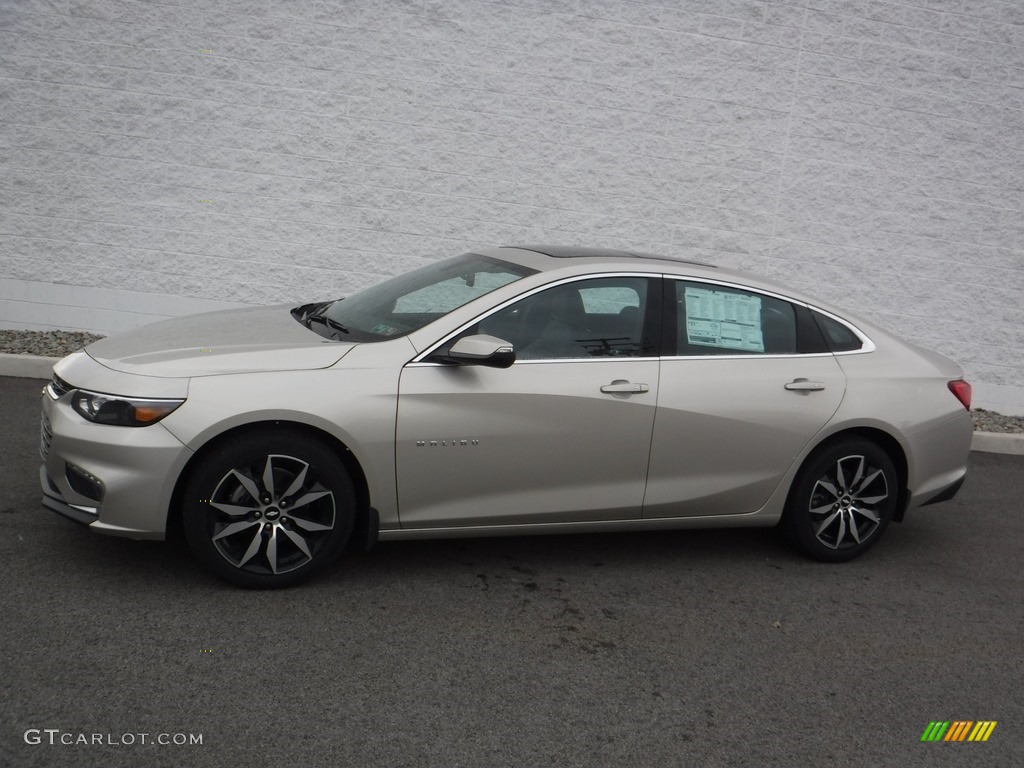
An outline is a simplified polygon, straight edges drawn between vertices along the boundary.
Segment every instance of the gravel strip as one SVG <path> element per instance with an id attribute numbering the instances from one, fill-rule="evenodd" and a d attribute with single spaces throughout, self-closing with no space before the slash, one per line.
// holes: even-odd
<path id="1" fill-rule="evenodd" d="M 42 331 L 0 330 L 0 352 L 27 354 L 54 357 L 63 357 L 80 349 L 84 346 L 102 338 L 102 335 L 73 331 Z"/>
<path id="2" fill-rule="evenodd" d="M 1008 416 L 982 409 L 975 409 L 971 411 L 974 419 L 974 429 L 978 431 L 1004 433 L 1024 433 L 1024 417 L 1016 416 Z"/>
<path id="3" fill-rule="evenodd" d="M 80 349 L 84 346 L 104 337 L 100 335 L 73 331 L 40 331 L 0 330 L 0 352 L 27 354 L 55 357 L 62 357 Z M 979 431 L 1003 433 L 1024 433 L 1024 417 L 1008 416 L 982 409 L 972 410 L 975 430 Z"/>

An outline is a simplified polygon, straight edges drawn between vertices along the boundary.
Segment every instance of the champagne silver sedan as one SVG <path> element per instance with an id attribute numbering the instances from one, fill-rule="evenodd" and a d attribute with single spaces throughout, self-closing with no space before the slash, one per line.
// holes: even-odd
<path id="1" fill-rule="evenodd" d="M 953 497 L 964 480 L 972 430 L 969 387 L 957 363 L 912 345 L 863 320 L 780 286 L 713 266 L 653 255 L 601 249 L 522 246 L 487 249 L 428 264 L 340 300 L 215 312 L 160 322 L 96 342 L 59 362 L 42 398 L 40 475 L 45 507 L 102 533 L 154 540 L 180 529 L 199 561 L 219 576 L 243 588 L 293 585 L 326 568 L 347 546 L 368 548 L 376 541 L 415 538 L 778 525 L 808 557 L 839 562 L 863 554 L 907 511 Z"/>

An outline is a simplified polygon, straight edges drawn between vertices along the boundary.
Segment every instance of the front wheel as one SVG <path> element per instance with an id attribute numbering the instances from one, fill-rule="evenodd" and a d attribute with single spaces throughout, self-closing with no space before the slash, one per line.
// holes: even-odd
<path id="1" fill-rule="evenodd" d="M 187 482 L 183 507 L 184 534 L 196 558 L 227 582 L 246 588 L 275 588 L 295 585 L 324 569 L 337 557 L 352 532 L 355 504 L 351 481 L 341 460 L 327 446 L 291 432 L 274 430 L 258 436 L 248 435 L 213 449 Z"/>
<path id="2" fill-rule="evenodd" d="M 830 562 L 847 561 L 864 553 L 880 538 L 895 513 L 898 496 L 898 477 L 889 455 L 874 442 L 860 438 L 850 438 L 827 447 L 811 455 L 798 474 L 791 489 L 783 519 L 783 527 L 799 549 L 812 558 Z"/>

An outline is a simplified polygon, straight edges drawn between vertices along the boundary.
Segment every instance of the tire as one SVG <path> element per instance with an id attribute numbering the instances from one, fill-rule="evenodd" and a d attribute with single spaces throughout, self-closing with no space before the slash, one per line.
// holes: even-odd
<path id="1" fill-rule="evenodd" d="M 894 514 L 899 493 L 898 477 L 890 456 L 874 442 L 861 438 L 848 438 L 818 450 L 809 457 L 797 475 L 789 495 L 782 522 L 783 528 L 790 539 L 802 552 L 812 558 L 827 562 L 842 562 L 858 557 L 874 545 L 883 534 Z"/>
<path id="2" fill-rule="evenodd" d="M 196 559 L 221 578 L 243 588 L 271 589 L 296 585 L 322 571 L 337 558 L 352 532 L 355 515 L 355 498 L 352 483 L 342 461 L 324 444 L 287 430 L 275 429 L 257 435 L 249 434 L 215 448 L 201 462 L 186 484 L 182 518 L 185 537 Z"/>

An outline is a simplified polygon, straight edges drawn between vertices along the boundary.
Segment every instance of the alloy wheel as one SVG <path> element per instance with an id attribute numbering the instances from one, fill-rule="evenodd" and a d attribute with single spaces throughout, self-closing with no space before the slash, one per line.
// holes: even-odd
<path id="1" fill-rule="evenodd" d="M 857 546 L 867 541 L 879 530 L 890 493 L 884 468 L 874 465 L 865 455 L 850 455 L 838 459 L 815 483 L 810 494 L 809 511 L 814 534 L 818 541 L 829 549 L 838 550 Z"/>
<path id="2" fill-rule="evenodd" d="M 268 454 L 260 460 L 228 470 L 218 482 L 208 503 L 215 513 L 209 516 L 208 535 L 217 552 L 234 567 L 255 574 L 283 574 L 300 568 L 314 559 L 335 528 L 336 514 L 334 493 L 321 482 L 312 466 L 302 459 L 282 454 Z"/>

